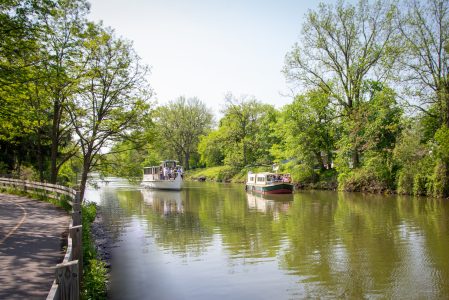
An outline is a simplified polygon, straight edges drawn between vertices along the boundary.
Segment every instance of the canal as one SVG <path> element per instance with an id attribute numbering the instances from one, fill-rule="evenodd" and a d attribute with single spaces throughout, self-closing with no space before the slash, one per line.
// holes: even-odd
<path id="1" fill-rule="evenodd" d="M 390 298 L 413 299 L 449 297 L 449 201 L 440 199 L 386 196 L 314 191 L 266 197 L 247 194 L 242 185 L 188 182 L 182 192 L 144 190 L 121 181 L 113 181 L 86 192 L 87 199 L 97 203 L 113 239 L 110 295 L 112 299 L 288 299 L 315 298 Z"/>

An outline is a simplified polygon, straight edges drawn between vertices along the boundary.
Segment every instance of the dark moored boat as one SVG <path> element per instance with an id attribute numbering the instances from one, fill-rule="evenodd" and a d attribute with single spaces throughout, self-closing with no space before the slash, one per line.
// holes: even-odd
<path id="1" fill-rule="evenodd" d="M 249 172 L 246 184 L 246 190 L 249 191 L 262 194 L 291 194 L 293 191 L 293 184 L 291 184 L 291 178 L 289 174 L 279 174 L 266 172 L 262 173 L 253 173 Z"/>

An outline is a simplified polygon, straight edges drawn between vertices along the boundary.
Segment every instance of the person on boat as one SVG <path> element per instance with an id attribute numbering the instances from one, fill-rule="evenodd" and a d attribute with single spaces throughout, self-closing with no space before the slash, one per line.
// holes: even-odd
<path id="1" fill-rule="evenodd" d="M 163 172 L 163 180 L 168 179 L 168 168 L 165 166 L 164 165 Z"/>

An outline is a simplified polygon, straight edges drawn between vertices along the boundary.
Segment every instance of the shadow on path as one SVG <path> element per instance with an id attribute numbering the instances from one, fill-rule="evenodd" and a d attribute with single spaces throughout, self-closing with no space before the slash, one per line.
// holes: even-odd
<path id="1" fill-rule="evenodd" d="M 64 254 L 62 248 L 68 229 L 69 217 L 65 211 L 48 203 L 19 196 L 0 194 L 0 299 L 45 299 L 50 289 L 54 279 L 55 265 L 61 262 Z"/>

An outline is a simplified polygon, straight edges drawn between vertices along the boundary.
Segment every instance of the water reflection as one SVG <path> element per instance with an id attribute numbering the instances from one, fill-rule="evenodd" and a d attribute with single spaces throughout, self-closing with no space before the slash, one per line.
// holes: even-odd
<path id="1" fill-rule="evenodd" d="M 449 294 L 449 202 L 443 200 L 389 196 L 380 196 L 326 192 L 306 192 L 278 197 L 248 194 L 239 186 L 203 183 L 188 183 L 186 189 L 180 192 L 143 190 L 127 187 L 115 188 L 110 185 L 100 190 L 98 200 L 117 241 L 113 256 L 112 282 L 113 298 L 122 299 L 180 299 L 191 298 L 204 299 L 216 298 L 250 299 L 331 298 L 446 298 Z M 151 291 L 142 288 L 151 284 Z"/>
<path id="2" fill-rule="evenodd" d="M 157 211 L 162 214 L 167 216 L 171 214 L 183 213 L 184 211 L 180 192 L 176 191 L 167 191 L 159 190 L 143 189 L 141 191 L 144 203 L 152 207 L 153 211 Z"/>
<path id="3" fill-rule="evenodd" d="M 275 219 L 278 219 L 279 213 L 286 213 L 290 207 L 293 200 L 293 194 L 275 195 L 263 195 L 255 193 L 247 193 L 247 200 L 248 206 L 250 210 L 256 210 L 260 212 L 268 213 L 273 214 Z"/>

